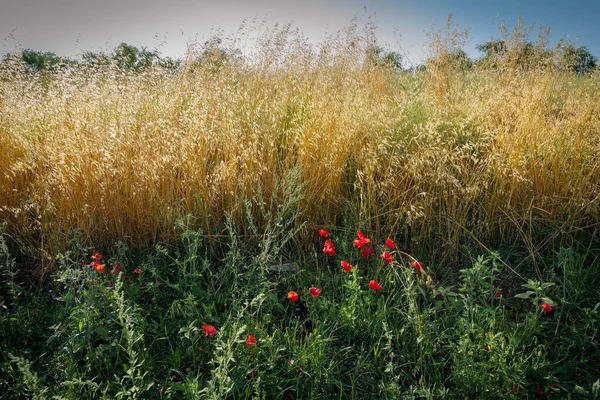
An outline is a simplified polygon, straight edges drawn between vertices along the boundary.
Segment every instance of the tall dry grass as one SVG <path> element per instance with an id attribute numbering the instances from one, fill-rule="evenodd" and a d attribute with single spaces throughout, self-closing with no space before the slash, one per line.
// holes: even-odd
<path id="1" fill-rule="evenodd" d="M 50 255 L 64 247 L 69 229 L 80 228 L 85 241 L 99 247 L 120 240 L 137 247 L 173 239 L 175 219 L 192 213 L 207 236 L 218 237 L 227 212 L 244 229 L 243 200 L 250 198 L 255 221 L 261 223 L 259 198 L 277 190 L 276 181 L 295 168 L 300 168 L 303 198 L 299 204 L 298 224 L 333 227 L 349 220 L 376 237 L 395 235 L 407 246 L 428 246 L 451 261 L 464 235 L 485 243 L 522 242 L 534 250 L 583 231 L 596 232 L 600 218 L 600 80 L 598 76 L 578 76 L 551 71 L 456 71 L 448 68 L 408 74 L 365 62 L 366 49 L 375 43 L 371 28 L 356 25 L 315 47 L 284 25 L 259 35 L 256 52 L 223 62 L 198 65 L 189 62 L 176 72 L 158 68 L 132 74 L 113 68 L 65 69 L 50 75 L 32 74 L 15 65 L 4 65 L 0 74 L 0 219 L 8 221 L 8 233 L 26 249 Z"/>

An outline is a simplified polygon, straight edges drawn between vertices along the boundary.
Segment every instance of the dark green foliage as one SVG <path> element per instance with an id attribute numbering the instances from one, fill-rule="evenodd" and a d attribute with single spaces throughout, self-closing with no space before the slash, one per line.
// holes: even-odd
<path id="1" fill-rule="evenodd" d="M 193 217 L 179 222 L 180 246 L 173 248 L 158 247 L 153 254 L 140 258 L 119 243 L 99 261 L 106 264 L 104 274 L 91 267 L 92 250 L 79 245 L 76 231 L 68 252 L 57 257 L 58 273 L 40 289 L 24 291 L 13 285 L 10 277 L 15 265 L 0 234 L 0 262 L 3 281 L 0 315 L 0 398 L 165 398 L 169 399 L 324 398 L 534 398 L 537 386 L 547 398 L 563 398 L 580 393 L 592 399 L 600 385 L 594 366 L 600 361 L 598 330 L 600 319 L 600 301 L 593 287 L 598 279 L 597 259 L 586 268 L 584 255 L 563 248 L 556 257 L 556 270 L 566 278 L 555 282 L 530 281 L 505 293 L 499 287 L 510 272 L 496 253 L 478 257 L 462 269 L 454 287 L 437 285 L 429 267 L 420 272 L 410 266 L 403 251 L 391 251 L 396 260 L 389 265 L 376 257 L 385 247 L 371 242 L 376 255 L 364 259 L 352 245 L 353 232 L 339 232 L 328 237 L 336 244 L 336 256 L 330 258 L 319 251 L 298 257 L 295 271 L 269 267 L 279 249 L 262 236 L 250 246 L 230 223 L 224 259 L 210 259 L 202 231 L 195 230 Z M 339 263 L 342 258 L 354 265 L 349 274 L 341 271 Z M 554 309 L 550 314 L 540 309 L 540 301 L 552 302 Z M 321 295 L 312 299 L 307 289 L 312 285 L 322 289 Z M 301 298 L 295 303 L 286 298 L 289 290 L 297 291 Z M 203 325 L 215 326 L 217 334 L 206 336 Z M 369 290 L 368 281 L 379 281 L 381 291 Z M 246 344 L 249 334 L 256 338 L 256 344 Z M 133 273 L 134 267 L 141 268 L 141 274 Z M 281 222 L 276 212 L 274 226 Z"/>
<path id="2" fill-rule="evenodd" d="M 556 51 L 558 52 L 560 58 L 558 64 L 559 68 L 579 74 L 584 74 L 593 71 L 596 67 L 598 59 L 590 53 L 588 49 L 585 46 L 577 47 L 571 44 L 568 44 L 564 46 L 558 46 Z"/>
<path id="3" fill-rule="evenodd" d="M 61 62 L 61 58 L 57 57 L 54 53 L 50 52 L 39 52 L 28 49 L 23 51 L 22 56 L 23 63 L 32 70 L 36 71 L 40 71 L 44 70 L 51 69 L 57 65 Z"/>
<path id="4" fill-rule="evenodd" d="M 403 57 L 399 53 L 392 51 L 388 51 L 376 45 L 372 45 L 368 47 L 366 54 L 366 59 L 367 63 L 383 67 L 388 67 L 396 71 L 402 70 L 402 65 Z"/>
<path id="5" fill-rule="evenodd" d="M 30 71 L 36 72 L 47 71 L 53 71 L 60 67 L 63 67 L 67 65 L 75 65 L 76 61 L 64 57 L 60 57 L 52 52 L 47 52 L 37 51 L 30 49 L 26 49 L 19 53 L 8 54 L 4 57 L 4 61 L 10 60 L 15 58 L 20 59 L 24 66 Z"/>
<path id="6" fill-rule="evenodd" d="M 552 65 L 553 52 L 544 47 L 526 40 L 522 42 L 508 42 L 504 40 L 497 40 L 493 39 L 475 47 L 484 55 L 476 61 L 475 64 L 482 68 L 489 68 L 496 69 L 501 66 L 522 69 L 530 69 L 544 67 L 548 67 Z"/>

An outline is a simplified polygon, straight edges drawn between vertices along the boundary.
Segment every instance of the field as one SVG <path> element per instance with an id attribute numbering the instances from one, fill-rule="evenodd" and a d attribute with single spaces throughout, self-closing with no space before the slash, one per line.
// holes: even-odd
<path id="1" fill-rule="evenodd" d="M 189 58 L 178 68 L 155 67 L 133 72 L 111 65 L 32 73 L 19 64 L 3 63 L 0 69 L 0 394 L 0 398 L 211 398 L 319 399 L 330 398 L 600 398 L 600 77 L 598 73 L 576 74 L 551 68 L 516 68 L 508 58 L 497 68 L 457 68 L 439 54 L 456 43 L 434 38 L 431 63 L 414 71 L 399 70 L 367 56 L 375 38 L 355 26 L 315 47 L 285 27 L 265 32 L 253 57 L 229 56 L 227 51 L 205 51 L 201 63 Z"/>

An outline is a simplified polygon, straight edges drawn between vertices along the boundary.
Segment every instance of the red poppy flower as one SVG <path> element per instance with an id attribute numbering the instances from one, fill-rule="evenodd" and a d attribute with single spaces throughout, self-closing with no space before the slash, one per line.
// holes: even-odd
<path id="1" fill-rule="evenodd" d="M 495 293 L 495 297 L 498 297 L 496 298 L 502 297 L 502 293 L 498 292 L 499 293 Z"/>
<path id="2" fill-rule="evenodd" d="M 253 369 L 254 370 L 252 370 L 248 373 L 248 377 L 251 378 L 253 378 L 257 376 L 257 371 Z"/>
<path id="3" fill-rule="evenodd" d="M 299 299 L 299 295 L 295 292 L 293 291 L 289 291 L 291 292 L 288 292 L 287 298 L 294 302 L 298 300 Z"/>
<path id="4" fill-rule="evenodd" d="M 395 249 L 396 247 L 394 242 L 389 238 L 385 241 L 386 248 L 387 246 L 390 249 Z"/>
<path id="5" fill-rule="evenodd" d="M 553 309 L 551 305 L 545 302 L 544 301 L 541 305 L 541 307 L 544 311 L 548 313 L 553 311 Z"/>
<path id="6" fill-rule="evenodd" d="M 137 274 L 141 274 L 142 272 L 143 271 L 139 268 L 137 268 L 133 270 L 133 273 Z"/>
<path id="7" fill-rule="evenodd" d="M 249 334 L 247 337 L 246 344 L 247 346 L 251 346 L 257 343 L 257 341 L 255 337 L 253 335 Z"/>
<path id="8" fill-rule="evenodd" d="M 540 387 L 536 387 L 535 392 L 536 396 L 541 397 L 543 394 L 543 392 L 541 388 Z"/>
<path id="9" fill-rule="evenodd" d="M 315 298 L 319 296 L 321 292 L 321 289 L 315 287 L 311 287 L 310 286 L 309 291 L 314 299 Z"/>
<path id="10" fill-rule="evenodd" d="M 360 230 L 357 230 L 356 234 L 358 239 L 354 240 L 353 243 L 354 246 L 359 249 L 362 249 L 366 244 L 370 243 L 370 239 L 364 237 L 364 236 Z"/>
<path id="11" fill-rule="evenodd" d="M 369 288 L 377 291 L 381 289 L 381 287 L 379 283 L 373 280 L 372 279 L 369 283 Z"/>
<path id="12" fill-rule="evenodd" d="M 416 269 L 417 271 L 421 271 L 423 267 L 422 263 L 416 260 L 415 260 L 411 262 L 410 261 L 410 266 Z"/>
<path id="13" fill-rule="evenodd" d="M 332 242 L 330 240 L 326 240 L 324 245 L 323 252 L 324 253 L 329 255 L 330 256 L 334 256 L 335 254 L 335 249 Z"/>
<path id="14" fill-rule="evenodd" d="M 92 263 L 92 267 L 99 273 L 104 273 L 105 271 L 105 264 L 100 264 L 99 262 L 95 261 Z"/>
<path id="15" fill-rule="evenodd" d="M 124 281 L 128 278 L 127 277 L 124 273 L 122 276 L 122 280 Z"/>
<path id="16" fill-rule="evenodd" d="M 343 270 L 343 271 L 347 273 L 347 272 L 351 271 L 353 267 L 349 263 L 344 260 L 342 260 L 341 263 L 340 263 Z"/>
<path id="17" fill-rule="evenodd" d="M 373 252 L 372 248 L 366 248 L 361 252 L 361 256 L 364 257 L 366 257 L 373 254 Z"/>
<path id="18" fill-rule="evenodd" d="M 214 326 L 210 325 L 203 325 L 202 328 L 204 331 L 206 336 L 214 336 L 217 332 L 216 328 Z"/>
<path id="19" fill-rule="evenodd" d="M 386 251 L 385 251 L 381 254 L 380 258 L 384 260 L 389 264 L 390 263 L 394 260 L 392 256 Z"/>
<path id="20" fill-rule="evenodd" d="M 97 252 L 92 256 L 90 257 L 94 260 L 99 261 L 102 259 L 102 255 Z"/>
<path id="21" fill-rule="evenodd" d="M 322 237 L 327 237 L 329 236 L 329 232 L 326 230 L 322 229 L 318 231 L 319 235 Z"/>
<path id="22" fill-rule="evenodd" d="M 119 271 L 122 271 L 122 268 L 118 265 L 120 264 L 115 264 L 115 267 L 114 268 Z"/>

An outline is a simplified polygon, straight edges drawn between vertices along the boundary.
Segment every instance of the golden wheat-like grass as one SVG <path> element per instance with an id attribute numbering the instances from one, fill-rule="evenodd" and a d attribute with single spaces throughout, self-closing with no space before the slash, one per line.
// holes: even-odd
<path id="1" fill-rule="evenodd" d="M 547 229 L 550 240 L 579 231 L 597 229 L 599 221 L 600 83 L 598 76 L 577 76 L 550 71 L 510 73 L 483 70 L 401 73 L 365 62 L 364 53 L 372 39 L 353 28 L 318 47 L 309 45 L 286 27 L 266 33 L 252 59 L 243 56 L 225 63 L 198 66 L 187 63 L 176 72 L 158 68 L 133 74 L 109 67 L 94 69 L 65 69 L 49 76 L 29 73 L 17 66 L 5 65 L 0 76 L 0 218 L 8 222 L 8 233 L 27 248 L 52 253 L 63 248 L 69 228 L 79 228 L 86 242 L 100 247 L 120 240 L 136 247 L 173 239 L 175 219 L 192 213 L 207 235 L 217 236 L 225 214 L 229 213 L 243 226 L 243 199 L 250 199 L 256 222 L 261 220 L 257 196 L 270 195 L 277 180 L 296 167 L 302 170 L 299 184 L 303 184 L 299 222 L 308 221 L 310 227 L 335 225 L 349 219 L 376 237 L 404 234 L 407 243 L 431 237 L 440 248 L 456 252 L 459 236 L 467 232 L 482 241 L 531 241 L 534 230 Z"/>

